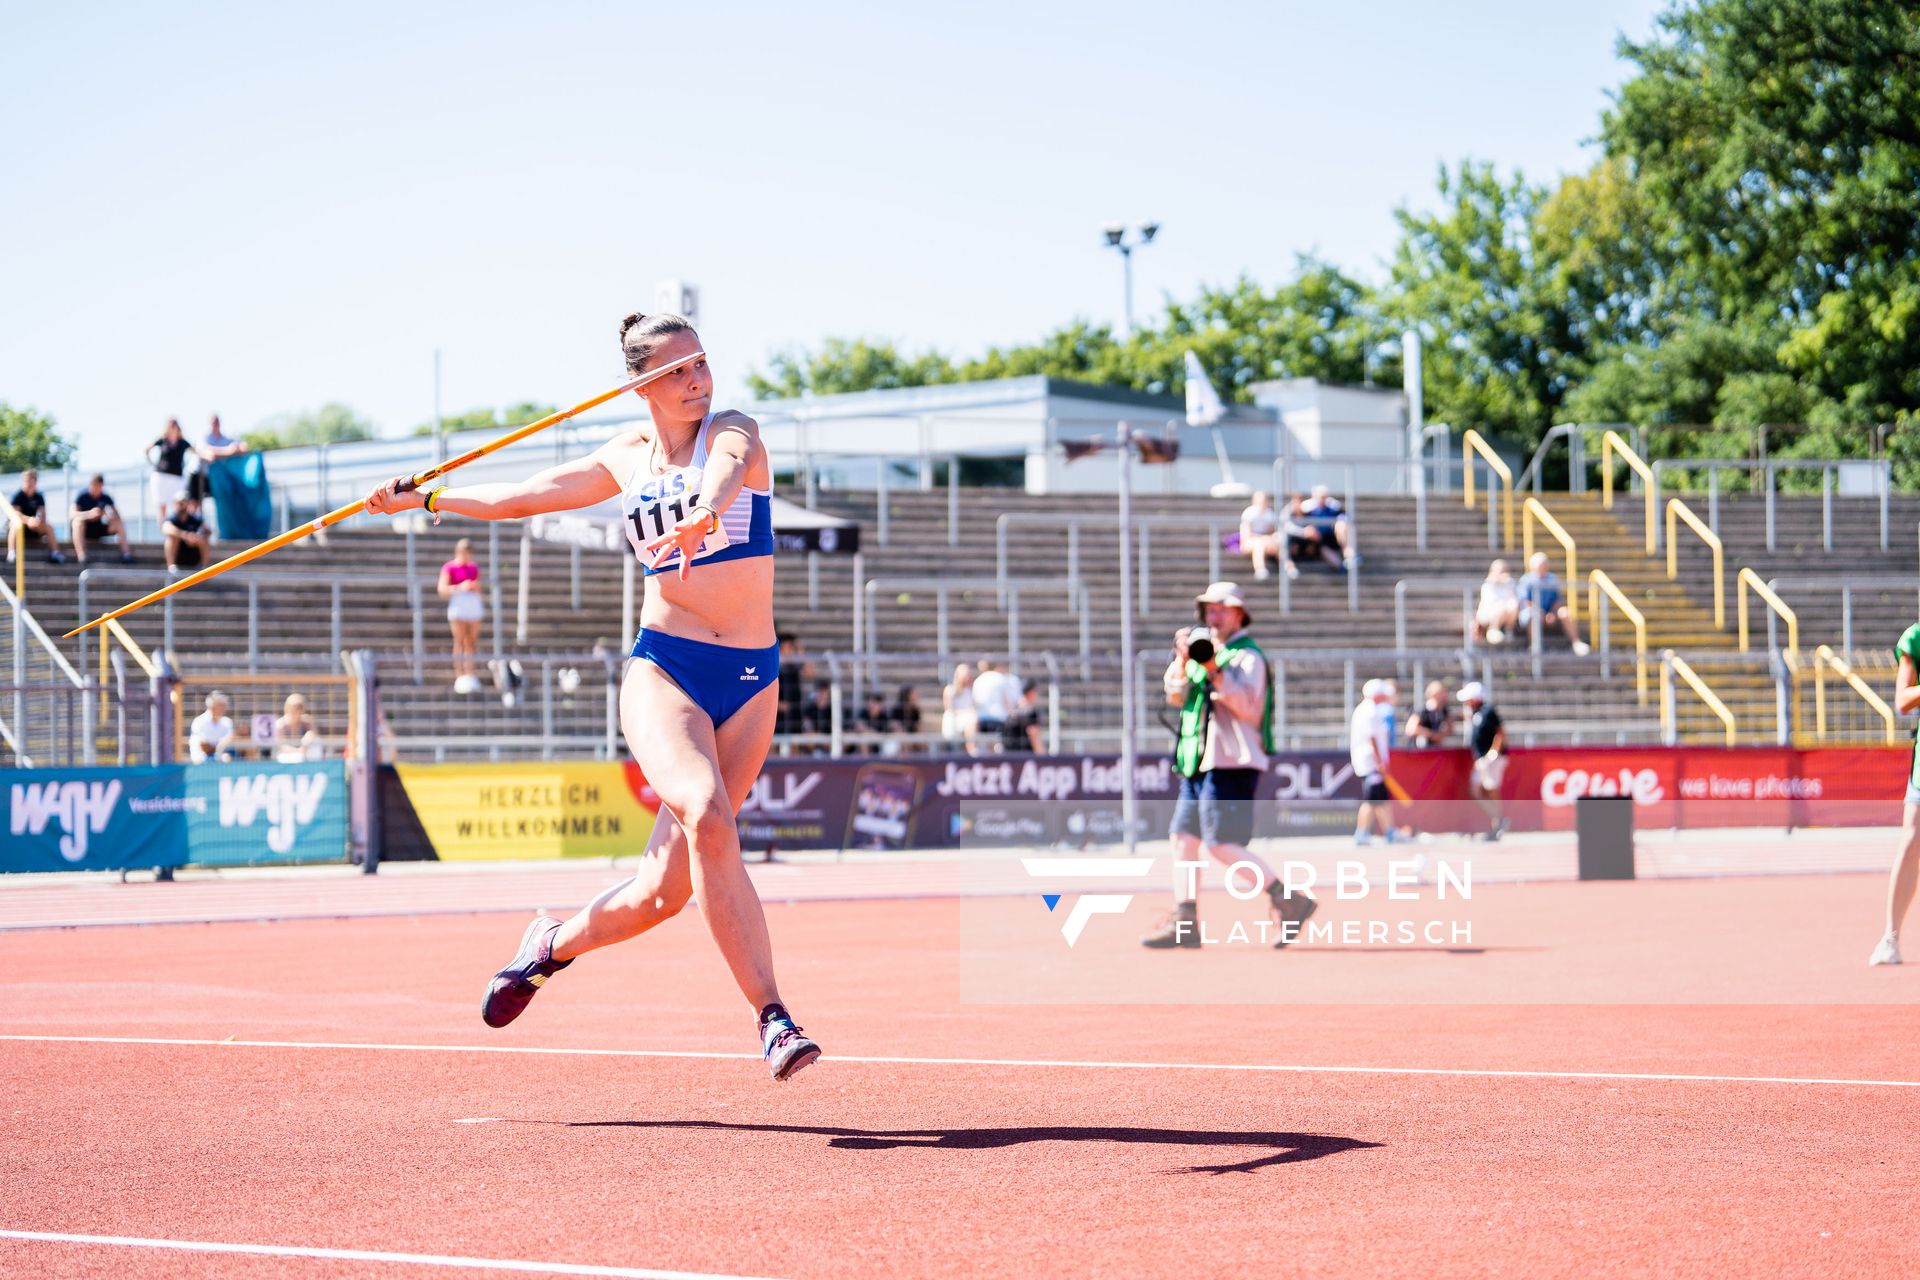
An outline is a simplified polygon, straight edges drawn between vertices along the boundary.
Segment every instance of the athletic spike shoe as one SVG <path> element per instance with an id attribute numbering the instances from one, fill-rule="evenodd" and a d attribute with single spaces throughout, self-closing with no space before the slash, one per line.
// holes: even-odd
<path id="1" fill-rule="evenodd" d="M 494 976 L 483 999 L 482 1014 L 485 1023 L 492 1028 L 503 1028 L 522 1013 L 538 990 L 550 976 L 569 965 L 572 961 L 554 961 L 551 954 L 554 937 L 562 923 L 558 918 L 541 915 L 529 924 L 513 961 Z"/>
<path id="2" fill-rule="evenodd" d="M 1300 928 L 1318 909 L 1319 901 L 1302 890 L 1290 896 L 1286 894 L 1282 880 L 1275 879 L 1268 888 L 1272 914 L 1275 920 L 1277 936 L 1273 945 L 1275 949 L 1283 949 L 1300 938 Z M 1290 937 L 1286 927 L 1290 922 L 1295 926 Z"/>
<path id="3" fill-rule="evenodd" d="M 760 1028 L 763 1056 L 775 1082 L 784 1082 L 820 1057 L 821 1048 L 807 1036 L 784 1009 L 776 1007 L 777 1012 L 761 1021 Z"/>
<path id="4" fill-rule="evenodd" d="M 1193 904 L 1180 904 L 1162 920 L 1155 930 L 1141 938 L 1141 946 L 1152 949 L 1198 948 L 1203 945 L 1197 922 L 1197 910 Z"/>
<path id="5" fill-rule="evenodd" d="M 1882 938 L 1869 959 L 1869 966 L 1894 965 L 1902 965 L 1902 958 L 1898 946 L 1897 934 L 1889 933 Z"/>

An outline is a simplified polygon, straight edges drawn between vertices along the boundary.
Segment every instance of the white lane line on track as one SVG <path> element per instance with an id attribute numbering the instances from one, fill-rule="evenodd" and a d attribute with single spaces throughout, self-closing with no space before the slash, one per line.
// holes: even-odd
<path id="1" fill-rule="evenodd" d="M 10 1230 L 0 1228 L 0 1239 L 48 1243 L 82 1244 L 182 1251 L 434 1266 L 473 1269 L 513 1271 L 556 1275 L 625 1278 L 629 1280 L 750 1280 L 754 1278 L 724 1274 L 556 1262 L 281 1245 L 235 1243 Z"/>
<path id="2" fill-rule="evenodd" d="M 828 1054 L 820 1061 L 864 1065 L 947 1066 L 1134 1071 L 1172 1071 L 1572 1080 L 1714 1083 L 1920 1089 L 1920 1080 L 1910 1080 L 1519 1069 L 1435 1068 L 1383 1066 L 1145 1062 L 1078 1060 L 960 1058 Z M 25 1034 L 0 1034 L 0 1041 L 193 1047 L 371 1051 L 759 1061 L 759 1054 L 717 1051 L 576 1048 L 508 1045 L 460 1045 L 359 1042 L 307 1042 Z"/>

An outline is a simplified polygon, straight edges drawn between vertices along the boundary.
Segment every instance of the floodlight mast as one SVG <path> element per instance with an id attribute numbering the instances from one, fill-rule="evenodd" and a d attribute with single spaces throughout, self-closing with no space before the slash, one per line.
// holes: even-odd
<path id="1" fill-rule="evenodd" d="M 1124 339 L 1131 336 L 1134 329 L 1131 264 L 1131 256 L 1134 249 L 1152 243 L 1160 229 L 1160 223 L 1149 221 L 1138 225 L 1138 240 L 1130 242 L 1126 239 L 1127 227 L 1120 223 L 1108 223 L 1103 230 L 1107 245 L 1120 253 L 1123 261 L 1123 281 L 1124 327 L 1120 336 Z"/>

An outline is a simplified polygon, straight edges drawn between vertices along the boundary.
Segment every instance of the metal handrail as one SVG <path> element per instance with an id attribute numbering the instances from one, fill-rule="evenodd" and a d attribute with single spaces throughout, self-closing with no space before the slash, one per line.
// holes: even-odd
<path id="1" fill-rule="evenodd" d="M 1462 433 L 1464 505 L 1471 510 L 1475 505 L 1475 487 L 1472 460 L 1467 455 L 1469 450 L 1480 455 L 1487 465 L 1492 476 L 1496 476 L 1505 483 L 1503 538 L 1498 546 L 1512 546 L 1514 530 L 1514 482 L 1510 467 L 1496 453 L 1477 430 L 1469 428 Z M 1492 491 L 1494 487 L 1490 478 L 1489 483 L 1490 548 L 1495 546 L 1491 533 Z"/>
<path id="2" fill-rule="evenodd" d="M 1645 554 L 1652 555 L 1659 549 L 1655 505 L 1657 498 L 1657 477 L 1648 465 L 1615 430 L 1608 429 L 1603 435 L 1601 455 L 1603 506 L 1610 511 L 1614 506 L 1611 455 L 1617 452 L 1625 463 L 1642 478 L 1645 486 Z"/>
<path id="3" fill-rule="evenodd" d="M 1815 578 L 1811 577 L 1779 576 L 1768 580 L 1768 586 L 1776 592 L 1786 589 L 1799 590 L 1840 590 L 1842 597 L 1842 649 L 1851 652 L 1856 648 L 1853 642 L 1853 593 L 1859 589 L 1895 588 L 1914 589 L 1920 585 L 1911 574 L 1850 575 L 1838 580 L 1831 576 Z"/>
<path id="4" fill-rule="evenodd" d="M 1647 701 L 1647 674 L 1648 629 L 1645 616 L 1603 570 L 1595 568 L 1589 574 L 1589 591 L 1590 625 L 1598 628 L 1599 633 L 1595 639 L 1600 648 L 1603 677 L 1610 678 L 1610 615 L 1604 610 L 1601 600 L 1603 595 L 1625 615 L 1635 628 L 1636 670 L 1636 691 L 1639 704 L 1644 706 Z"/>
<path id="5" fill-rule="evenodd" d="M 1749 567 L 1743 567 L 1738 574 L 1736 585 L 1739 647 L 1743 653 L 1749 649 L 1749 631 L 1746 589 L 1750 587 L 1772 611 L 1769 617 L 1769 648 L 1775 647 L 1772 617 L 1776 615 L 1785 620 L 1788 628 L 1788 641 L 1787 650 L 1790 655 L 1798 653 L 1798 615 Z"/>
<path id="6" fill-rule="evenodd" d="M 1578 584 L 1578 555 L 1575 541 L 1537 498 L 1530 496 L 1525 499 L 1523 510 L 1523 558 L 1530 560 L 1534 552 L 1533 523 L 1536 519 L 1562 546 L 1566 554 L 1566 579 L 1571 584 Z M 1575 589 L 1568 592 L 1569 616 L 1574 623 L 1578 623 L 1579 592 Z"/>
<path id="7" fill-rule="evenodd" d="M 1881 551 L 1890 549 L 1890 521 L 1891 463 L 1883 459 L 1832 459 L 1782 458 L 1761 460 L 1731 459 L 1681 459 L 1659 459 L 1652 464 L 1657 494 L 1660 473 L 1664 471 L 1708 471 L 1709 524 L 1717 533 L 1719 521 L 1719 473 L 1723 470 L 1764 472 L 1767 478 L 1764 490 L 1765 523 L 1768 551 L 1777 550 L 1776 477 L 1780 471 L 1822 471 L 1822 502 L 1823 550 L 1833 550 L 1833 477 L 1842 466 L 1869 464 L 1877 469 Z"/>
<path id="8" fill-rule="evenodd" d="M 1827 726 L 1825 680 L 1825 667 L 1830 665 L 1836 673 L 1852 687 L 1884 721 L 1886 743 L 1892 745 L 1898 741 L 1897 718 L 1893 710 L 1853 669 L 1850 664 L 1840 657 L 1828 646 L 1823 644 L 1815 648 L 1813 666 L 1816 690 L 1816 731 L 1818 739 L 1824 743 L 1827 736 Z"/>
<path id="9" fill-rule="evenodd" d="M 1669 649 L 1662 652 L 1663 671 L 1661 715 L 1664 736 L 1668 745 L 1676 745 L 1678 737 L 1673 676 L 1679 675 L 1724 724 L 1727 747 L 1736 745 L 1736 725 L 1733 713 L 1696 672 L 1673 650 Z"/>
<path id="10" fill-rule="evenodd" d="M 1394 585 L 1395 645 L 1397 651 L 1407 651 L 1407 625 L 1406 596 L 1412 590 L 1459 590 L 1462 594 L 1462 648 L 1471 649 L 1474 614 L 1473 593 L 1480 584 L 1480 580 L 1465 578 L 1454 579 L 1421 577 L 1400 579 Z"/>
<path id="11" fill-rule="evenodd" d="M 234 572 L 223 579 L 230 586 L 244 586 L 248 594 L 248 653 L 250 665 L 258 662 L 259 589 L 263 586 L 326 586 L 329 592 L 329 652 L 338 652 L 343 646 L 343 593 L 347 587 L 405 587 L 409 600 L 413 647 L 411 658 L 417 680 L 424 654 L 423 580 L 408 575 L 355 575 L 249 572 Z M 82 622 L 92 616 L 88 606 L 89 582 L 94 579 L 119 578 L 150 582 L 162 571 L 105 567 L 84 569 L 77 577 L 77 614 Z M 177 597 L 171 595 L 161 602 L 164 653 L 174 649 L 174 605 Z M 81 640 L 83 663 L 88 642 L 84 633 Z M 141 660 L 141 666 L 153 675 L 151 663 Z M 136 645 L 132 651 L 140 659 Z"/>
<path id="12" fill-rule="evenodd" d="M 1704 524 L 1685 502 L 1678 498 L 1668 500 L 1666 512 L 1667 572 L 1668 580 L 1678 580 L 1678 558 L 1676 538 L 1676 517 L 1684 521 L 1711 549 L 1714 562 L 1714 624 L 1716 628 L 1724 628 L 1724 545 L 1718 534 Z"/>

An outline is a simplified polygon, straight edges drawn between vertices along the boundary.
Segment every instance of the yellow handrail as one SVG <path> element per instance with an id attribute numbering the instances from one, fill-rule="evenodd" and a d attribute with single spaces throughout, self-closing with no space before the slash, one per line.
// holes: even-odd
<path id="1" fill-rule="evenodd" d="M 1749 633 L 1746 588 L 1750 587 L 1776 614 L 1785 620 L 1788 630 L 1788 653 L 1795 654 L 1798 650 L 1798 615 L 1774 593 L 1751 567 L 1743 567 L 1738 574 L 1736 586 L 1739 647 L 1743 652 L 1749 649 Z"/>
<path id="2" fill-rule="evenodd" d="M 1510 547 L 1513 543 L 1514 523 L 1514 484 L 1511 470 L 1475 429 L 1466 429 L 1462 436 L 1463 468 L 1463 486 L 1465 506 L 1470 509 L 1475 506 L 1475 486 L 1473 465 L 1470 451 L 1479 453 L 1492 473 L 1505 482 L 1502 546 Z M 1490 479 L 1488 488 L 1490 501 L 1494 487 Z"/>
<path id="3" fill-rule="evenodd" d="M 1601 597 L 1604 593 L 1635 627 L 1636 673 L 1636 685 L 1638 704 L 1644 706 L 1647 700 L 1647 623 L 1644 615 L 1602 569 L 1593 569 L 1590 574 L 1589 596 L 1590 613 L 1589 626 L 1597 628 L 1602 617 Z"/>
<path id="4" fill-rule="evenodd" d="M 1604 506 L 1610 511 L 1613 506 L 1613 483 L 1611 465 L 1611 454 L 1616 452 L 1642 478 L 1645 498 L 1645 550 L 1648 555 L 1654 554 L 1657 548 L 1656 521 L 1654 502 L 1656 483 L 1654 472 L 1616 431 L 1609 429 L 1603 434 L 1601 468 Z"/>
<path id="5" fill-rule="evenodd" d="M 1671 581 L 1678 578 L 1677 546 L 1675 541 L 1676 516 L 1685 521 L 1712 551 L 1714 563 L 1714 624 L 1716 628 L 1724 628 L 1724 547 L 1721 539 L 1679 498 L 1673 498 L 1667 503 L 1666 526 L 1667 558 L 1667 576 Z"/>
<path id="6" fill-rule="evenodd" d="M 1816 732 L 1819 740 L 1824 742 L 1827 734 L 1825 683 L 1825 667 L 1831 665 L 1835 672 L 1855 690 L 1884 721 L 1886 743 L 1891 745 L 1898 742 L 1897 718 L 1891 707 L 1842 659 L 1828 646 L 1824 644 L 1815 649 L 1813 664 L 1816 688 Z"/>
<path id="7" fill-rule="evenodd" d="M 1733 714 L 1722 701 L 1678 654 L 1671 650 L 1664 650 L 1663 657 L 1673 671 L 1683 679 L 1724 724 L 1727 747 L 1736 746 L 1736 726 Z M 1678 735 L 1671 681 L 1662 681 L 1662 722 Z"/>
<path id="8" fill-rule="evenodd" d="M 106 637 L 110 636 L 122 646 L 150 679 L 159 676 L 159 668 L 117 620 L 109 620 L 104 628 L 105 634 L 98 643 L 99 659 L 100 721 L 103 725 L 109 719 L 108 671 L 110 646 Z"/>
<path id="9" fill-rule="evenodd" d="M 1536 519 L 1561 544 L 1566 554 L 1566 579 L 1569 584 L 1568 601 L 1569 616 L 1576 624 L 1579 620 L 1578 609 L 1578 556 L 1575 541 L 1537 498 L 1529 496 L 1525 501 L 1523 511 L 1523 557 L 1530 561 L 1534 551 L 1533 524 Z"/>

